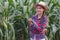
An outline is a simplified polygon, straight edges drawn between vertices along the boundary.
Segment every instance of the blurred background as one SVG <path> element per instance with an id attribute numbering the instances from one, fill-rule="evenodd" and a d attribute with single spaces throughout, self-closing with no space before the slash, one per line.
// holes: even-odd
<path id="1" fill-rule="evenodd" d="M 33 5 L 41 1 L 45 1 L 47 4 L 49 8 L 48 12 L 47 10 L 46 13 L 47 17 L 48 15 L 49 23 L 47 25 L 48 32 L 46 33 L 48 40 L 60 40 L 60 0 L 0 0 L 0 40 L 29 40 L 29 36 L 28 23 L 27 19 L 31 17 L 31 16 L 35 14 L 35 7 L 34 9 Z"/>

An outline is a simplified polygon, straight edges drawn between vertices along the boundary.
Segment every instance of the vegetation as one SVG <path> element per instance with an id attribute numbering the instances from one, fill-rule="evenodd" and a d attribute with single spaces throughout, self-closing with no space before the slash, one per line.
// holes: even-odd
<path id="1" fill-rule="evenodd" d="M 35 14 L 35 8 L 33 6 L 34 4 L 40 2 L 41 1 L 45 1 L 47 4 L 49 8 L 50 9 L 46 12 L 46 16 L 47 15 L 49 19 L 49 23 L 47 25 L 48 32 L 47 33 L 48 40 L 60 40 L 59 36 L 60 38 L 60 2 L 59 4 L 60 0 L 0 0 L 0 40 L 29 40 L 29 34 L 28 27 L 28 23 L 27 19 L 31 17 L 31 16 Z"/>

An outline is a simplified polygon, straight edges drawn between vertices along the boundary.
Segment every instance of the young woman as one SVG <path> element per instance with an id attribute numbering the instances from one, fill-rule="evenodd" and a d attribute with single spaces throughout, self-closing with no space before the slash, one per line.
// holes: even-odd
<path id="1" fill-rule="evenodd" d="M 41 1 L 42 2 L 40 2 L 34 6 L 36 9 L 36 15 L 35 15 L 28 19 L 29 23 L 30 36 L 30 40 L 45 40 L 45 32 L 47 31 L 46 26 L 46 25 L 48 21 L 48 19 L 46 15 L 45 16 L 45 12 L 48 8 L 46 5 L 46 3 Z"/>

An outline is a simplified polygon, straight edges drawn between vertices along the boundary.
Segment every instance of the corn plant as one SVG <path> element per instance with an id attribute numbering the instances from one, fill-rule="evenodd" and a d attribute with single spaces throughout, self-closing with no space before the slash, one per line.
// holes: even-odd
<path id="1" fill-rule="evenodd" d="M 49 21 L 47 25 L 48 33 L 47 31 L 47 36 L 48 40 L 60 40 L 59 36 L 60 38 L 60 26 L 59 28 L 60 24 L 60 3 L 59 2 L 60 0 L 0 0 L 0 40 L 29 40 L 29 31 L 28 26 L 29 28 L 28 24 L 28 20 L 27 22 L 28 18 L 32 17 L 32 14 L 33 16 L 36 12 L 34 7 L 34 3 L 35 4 L 41 1 L 45 1 L 47 4 L 49 8 L 48 12 L 47 10 L 46 13 L 47 17 L 48 15 Z"/>

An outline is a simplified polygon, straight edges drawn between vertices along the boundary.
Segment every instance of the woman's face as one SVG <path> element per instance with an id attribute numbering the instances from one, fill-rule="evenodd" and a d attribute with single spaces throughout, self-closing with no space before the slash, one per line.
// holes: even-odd
<path id="1" fill-rule="evenodd" d="M 36 10 L 38 14 L 39 16 L 39 14 L 43 14 L 44 9 L 40 6 L 38 6 L 37 5 Z"/>

